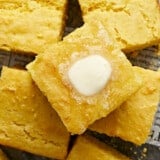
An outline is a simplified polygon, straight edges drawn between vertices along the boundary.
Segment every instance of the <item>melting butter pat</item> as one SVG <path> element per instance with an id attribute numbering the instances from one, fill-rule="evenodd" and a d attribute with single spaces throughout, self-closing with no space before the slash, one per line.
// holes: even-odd
<path id="1" fill-rule="evenodd" d="M 110 64 L 106 59 L 99 55 L 91 55 L 89 56 L 88 56 L 79 60 L 72 65 L 68 72 L 68 75 L 70 82 L 77 91 L 81 94 L 85 96 L 91 96 L 99 92 L 104 88 L 108 81 L 111 75 L 112 69 Z"/>

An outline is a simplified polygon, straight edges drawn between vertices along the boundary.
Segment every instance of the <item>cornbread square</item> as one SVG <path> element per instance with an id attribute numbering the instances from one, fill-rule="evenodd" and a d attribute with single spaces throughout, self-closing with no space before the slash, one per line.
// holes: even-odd
<path id="1" fill-rule="evenodd" d="M 132 94 L 137 90 L 141 82 L 141 80 L 136 76 L 130 63 L 125 56 L 120 50 L 114 49 L 114 46 L 108 45 L 100 39 L 91 39 L 93 38 L 83 41 L 68 42 L 68 41 L 59 42 L 53 46 L 42 55 L 38 55 L 34 61 L 27 66 L 28 71 L 30 72 L 33 79 L 43 93 L 48 99 L 54 109 L 56 110 L 67 129 L 73 134 L 80 134 L 84 132 L 90 124 L 92 124 L 94 121 L 106 116 L 112 111 L 118 107 L 123 102 Z M 108 82 L 100 92 L 91 96 L 85 96 L 79 93 L 72 84 L 68 77 L 69 71 L 73 64 L 78 61 L 92 55 L 98 55 L 102 57 L 110 63 L 112 69 L 112 73 Z"/>
<path id="2" fill-rule="evenodd" d="M 96 23 L 99 21 L 103 22 L 103 24 L 113 38 L 115 42 L 119 45 L 120 49 L 122 49 L 127 52 L 139 49 L 141 49 L 154 44 L 158 44 L 160 41 L 160 11 L 157 0 L 121 0 L 92 0 L 88 1 L 84 0 L 79 0 L 79 1 L 83 15 L 84 21 L 86 22 L 90 21 L 94 21 Z"/>
<path id="3" fill-rule="evenodd" d="M 0 149 L 0 160 L 8 160 L 8 159 L 4 152 Z"/>
<path id="4" fill-rule="evenodd" d="M 132 142 L 138 145 L 144 144 L 147 139 L 150 132 L 155 113 L 157 109 L 158 104 L 160 95 L 160 72 L 159 72 L 143 69 L 139 67 L 134 67 L 134 69 L 140 77 L 141 76 L 143 80 L 143 84 L 139 90 L 135 93 L 125 102 L 117 109 L 113 112 L 107 117 L 96 122 L 92 125 L 91 124 L 90 129 L 101 133 L 104 133 L 110 136 L 114 136 L 119 137 L 124 140 Z"/>
<path id="5" fill-rule="evenodd" d="M 0 144 L 26 151 L 36 154 L 58 159 L 64 159 L 67 153 L 69 138 L 70 136 L 60 119 L 56 113 L 50 105 L 47 100 L 42 94 L 32 80 L 30 74 L 26 71 L 18 70 L 14 69 L 10 69 L 6 67 L 3 67 L 1 76 L 0 81 L 0 138 Z"/>
<path id="6" fill-rule="evenodd" d="M 93 160 L 129 160 L 129 158 L 128 158 L 117 151 L 106 144 L 102 142 L 101 142 L 95 138 L 88 135 L 83 135 L 78 137 L 74 145 L 67 158 L 67 160 L 90 160 L 88 159 Z"/>
<path id="7" fill-rule="evenodd" d="M 45 49 L 57 41 L 61 40 L 64 24 L 64 20 L 66 8 L 66 0 L 25 0 L 0 0 L 0 49 L 7 50 L 15 50 L 13 51 L 23 52 L 23 54 L 38 54 L 43 53 Z"/>

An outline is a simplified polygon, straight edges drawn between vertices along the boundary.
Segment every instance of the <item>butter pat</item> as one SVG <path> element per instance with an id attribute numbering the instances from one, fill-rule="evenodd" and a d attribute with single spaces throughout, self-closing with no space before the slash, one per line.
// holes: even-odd
<path id="1" fill-rule="evenodd" d="M 107 60 L 101 56 L 97 55 L 93 55 L 86 57 L 74 63 L 71 67 L 68 72 L 69 79 L 71 83 L 77 91 L 81 94 L 85 96 L 91 96 L 99 92 L 104 88 L 108 81 L 110 77 L 112 71 L 110 63 Z"/>

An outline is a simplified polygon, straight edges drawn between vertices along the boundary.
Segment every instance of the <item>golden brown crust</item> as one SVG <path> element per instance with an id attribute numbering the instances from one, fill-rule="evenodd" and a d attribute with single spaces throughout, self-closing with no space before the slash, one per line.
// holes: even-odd
<path id="1" fill-rule="evenodd" d="M 81 135 L 83 136 L 79 136 L 74 145 L 72 149 L 67 158 L 67 160 L 90 160 L 88 159 L 93 160 L 93 159 L 96 160 L 129 160 L 129 158 L 128 158 L 117 151 L 110 147 L 106 144 L 103 143 L 99 141 L 95 138 L 88 135 Z"/>
<path id="2" fill-rule="evenodd" d="M 104 133 L 110 136 L 114 136 L 119 137 L 127 141 L 129 141 L 139 145 L 143 144 L 147 140 L 153 121 L 154 116 L 157 109 L 158 101 L 159 103 L 160 89 L 160 72 L 150 71 L 152 70 L 146 70 L 139 67 L 134 68 L 138 75 L 142 77 L 143 79 L 143 84 L 139 90 L 134 94 L 124 103 L 117 109 L 107 117 L 98 121 L 92 125 L 91 124 L 90 129 L 101 133 Z"/>
<path id="3" fill-rule="evenodd" d="M 28 72 L 20 70 L 10 69 L 4 66 L 0 80 L 0 131 L 1 129 L 0 136 L 0 144 L 9 146 L 30 152 L 36 154 L 45 156 L 53 158 L 62 159 L 66 156 L 67 152 L 68 145 L 69 139 L 69 134 L 56 113 L 52 108 L 45 97 L 42 94 L 32 80 Z"/>

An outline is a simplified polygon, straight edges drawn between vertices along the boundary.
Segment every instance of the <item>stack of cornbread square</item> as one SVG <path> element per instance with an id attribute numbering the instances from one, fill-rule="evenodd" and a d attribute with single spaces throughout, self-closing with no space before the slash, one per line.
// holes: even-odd
<path id="1" fill-rule="evenodd" d="M 76 159 L 102 159 L 125 160 L 129 159 L 107 145 L 84 133 L 88 129 L 111 136 L 120 138 L 138 145 L 145 143 L 150 131 L 159 100 L 160 92 L 160 71 L 153 71 L 134 66 L 130 63 L 125 54 L 146 47 L 160 43 L 160 12 L 157 1 L 150 0 L 142 1 L 121 0 L 117 1 L 113 0 L 79 1 L 84 21 L 84 25 L 74 31 L 65 37 L 60 41 L 63 30 L 66 7 L 67 2 L 63 0 L 59 1 L 32 0 L 28 0 L 24 2 L 20 0 L 8 1 L 1 1 L 0 11 L 2 17 L 0 21 L 0 46 L 2 50 L 13 50 L 27 54 L 38 54 L 33 62 L 27 65 L 27 71 L 3 67 L 0 82 L 0 90 L 1 94 L 0 101 L 0 125 L 0 144 L 9 146 L 40 155 L 52 158 L 73 160 Z M 76 133 L 78 137 L 71 150 L 68 150 L 71 135 Z"/>

